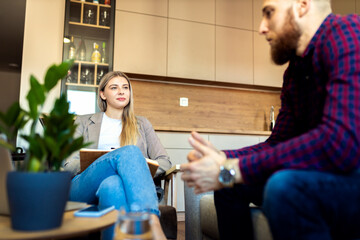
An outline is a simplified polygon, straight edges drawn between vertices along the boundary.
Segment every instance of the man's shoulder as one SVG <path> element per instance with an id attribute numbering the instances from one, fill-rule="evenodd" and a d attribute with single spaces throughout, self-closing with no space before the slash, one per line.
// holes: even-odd
<path id="1" fill-rule="evenodd" d="M 341 31 L 348 30 L 346 29 L 352 28 L 356 28 L 358 31 L 360 24 L 360 16 L 356 14 L 343 15 L 335 14 L 331 14 L 327 19 L 325 22 L 325 28 L 330 29 L 337 29 Z"/>

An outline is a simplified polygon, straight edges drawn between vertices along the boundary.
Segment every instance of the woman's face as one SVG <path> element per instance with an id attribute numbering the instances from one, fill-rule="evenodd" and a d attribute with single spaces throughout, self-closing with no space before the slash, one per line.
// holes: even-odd
<path id="1" fill-rule="evenodd" d="M 123 77 L 113 77 L 107 84 L 104 89 L 104 91 L 100 91 L 100 94 L 101 98 L 107 102 L 107 108 L 122 109 L 126 107 L 129 103 L 130 99 L 130 87 L 128 81 Z"/>

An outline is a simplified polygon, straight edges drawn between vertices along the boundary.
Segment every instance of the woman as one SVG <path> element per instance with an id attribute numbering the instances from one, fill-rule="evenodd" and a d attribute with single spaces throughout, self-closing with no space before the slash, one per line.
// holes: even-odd
<path id="1" fill-rule="evenodd" d="M 65 162 L 64 169 L 72 172 L 75 176 L 72 181 L 70 193 L 70 200 L 98 204 L 101 209 L 114 205 L 116 209 L 123 208 L 127 211 L 132 210 L 145 210 L 150 211 L 154 226 L 158 227 L 160 238 L 164 237 L 160 226 L 158 204 L 155 186 L 146 162 L 145 157 L 158 161 L 159 165 L 155 177 L 163 173 L 172 166 L 166 153 L 149 121 L 143 117 L 135 117 L 133 109 L 133 96 L 131 84 L 127 76 L 120 72 L 110 72 L 103 77 L 98 87 L 98 106 L 102 112 L 78 117 L 74 123 L 78 125 L 76 135 L 83 136 L 86 142 L 92 142 L 89 148 L 106 149 L 117 148 L 94 161 L 86 170 L 79 174 L 80 168 L 79 152 Z M 113 227 L 102 233 L 103 239 L 113 239 Z"/>

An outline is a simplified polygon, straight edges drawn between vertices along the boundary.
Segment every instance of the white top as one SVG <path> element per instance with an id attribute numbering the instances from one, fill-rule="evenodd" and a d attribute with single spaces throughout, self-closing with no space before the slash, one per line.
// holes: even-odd
<path id="1" fill-rule="evenodd" d="M 109 117 L 104 113 L 103 118 L 101 123 L 100 134 L 99 138 L 98 149 L 103 149 L 108 150 L 114 148 L 119 148 L 120 146 L 120 136 L 122 129 L 122 124 L 121 120 L 117 119 L 113 119 Z"/>

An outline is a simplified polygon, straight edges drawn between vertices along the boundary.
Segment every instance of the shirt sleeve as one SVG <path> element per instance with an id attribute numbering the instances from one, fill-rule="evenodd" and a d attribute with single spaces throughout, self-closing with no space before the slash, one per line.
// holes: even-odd
<path id="1" fill-rule="evenodd" d="M 322 71 L 326 73 L 326 98 L 320 123 L 314 128 L 302 134 L 294 136 L 286 129 L 291 128 L 291 111 L 287 105 L 286 92 L 283 96 L 282 109 L 277 120 L 274 134 L 264 143 L 248 148 L 237 150 L 233 152 L 225 152 L 229 156 L 235 156 L 239 158 L 239 164 L 245 184 L 264 183 L 271 174 L 282 169 L 301 169 L 323 171 L 338 173 L 349 173 L 359 168 L 360 152 L 360 66 L 360 34 L 353 22 L 344 22 L 343 24 L 333 25 L 333 29 L 327 33 L 326 37 L 322 39 L 321 56 Z"/>

